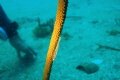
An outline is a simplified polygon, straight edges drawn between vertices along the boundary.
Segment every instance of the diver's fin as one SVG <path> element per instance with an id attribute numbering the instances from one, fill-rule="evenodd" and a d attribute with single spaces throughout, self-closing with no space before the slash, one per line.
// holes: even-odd
<path id="1" fill-rule="evenodd" d="M 10 21 L 6 14 L 1 5 L 0 6 L 0 26 L 4 27 L 8 26 L 9 23 L 10 25 Z"/>

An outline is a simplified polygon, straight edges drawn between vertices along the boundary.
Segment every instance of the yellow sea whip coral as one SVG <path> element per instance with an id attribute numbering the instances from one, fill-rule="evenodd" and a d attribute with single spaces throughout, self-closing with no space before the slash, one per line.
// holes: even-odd
<path id="1" fill-rule="evenodd" d="M 44 70 L 43 79 L 41 80 L 49 80 L 50 74 L 51 69 L 53 61 L 54 61 L 57 51 L 60 38 L 60 33 L 61 35 L 62 28 L 66 15 L 67 8 L 68 2 L 68 0 L 58 0 L 58 10 L 56 16 L 56 21 L 55 22 L 53 31 L 50 43 L 49 48 L 47 53 L 46 62 Z"/>

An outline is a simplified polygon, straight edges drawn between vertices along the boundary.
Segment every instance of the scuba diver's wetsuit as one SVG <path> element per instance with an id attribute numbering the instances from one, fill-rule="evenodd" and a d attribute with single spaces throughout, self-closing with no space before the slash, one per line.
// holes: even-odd
<path id="1" fill-rule="evenodd" d="M 3 9 L 1 5 L 0 6 L 0 38 L 3 40 L 7 40 L 7 38 L 11 38 L 16 35 L 18 35 L 17 31 L 16 31 L 18 27 L 18 24 L 15 22 L 10 22 L 9 18 L 8 18 Z"/>
<path id="2" fill-rule="evenodd" d="M 35 59 L 35 58 L 37 54 L 34 50 L 23 41 L 18 34 L 17 30 L 18 26 L 17 22 L 10 22 L 9 18 L 8 18 L 3 9 L 1 5 L 0 6 L 0 39 L 5 40 L 9 39 L 10 44 L 16 49 L 18 56 L 20 59 L 29 59 L 27 60 Z M 26 54 L 24 55 L 26 56 L 22 56 L 21 53 L 21 52 Z"/>

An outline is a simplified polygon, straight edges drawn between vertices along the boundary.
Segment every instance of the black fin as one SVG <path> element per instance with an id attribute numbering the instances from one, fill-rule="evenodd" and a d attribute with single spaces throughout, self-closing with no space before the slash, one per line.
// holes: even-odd
<path id="1" fill-rule="evenodd" d="M 10 23 L 10 21 L 3 9 L 1 5 L 0 6 L 0 26 L 5 27 L 7 27 Z"/>

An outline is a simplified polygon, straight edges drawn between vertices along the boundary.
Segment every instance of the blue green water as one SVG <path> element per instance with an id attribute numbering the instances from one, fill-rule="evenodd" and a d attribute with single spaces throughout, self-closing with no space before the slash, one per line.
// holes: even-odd
<path id="1" fill-rule="evenodd" d="M 56 58 L 53 63 L 50 76 L 50 80 L 120 80 L 120 1 L 118 0 L 69 0 L 67 12 L 65 22 L 63 26 L 60 43 L 56 57 Z M 58 1 L 56 0 L 4 0 L 0 0 L 0 4 L 8 17 L 9 18 L 11 23 L 15 21 L 17 22 L 19 26 L 17 30 L 18 33 L 21 38 L 25 44 L 30 46 L 37 54 L 36 58 L 35 60 L 29 59 L 22 60 L 18 57 L 16 49 L 9 43 L 10 38 L 9 38 L 5 41 L 0 40 L 0 80 L 42 80 L 46 57 L 53 27 L 56 16 L 57 7 Z M 2 22 L 1 20 L 3 16 L 1 12 L 0 13 L 0 27 L 4 28 L 1 26 Z M 25 56 L 25 53 L 21 51 L 21 55 Z"/>

